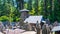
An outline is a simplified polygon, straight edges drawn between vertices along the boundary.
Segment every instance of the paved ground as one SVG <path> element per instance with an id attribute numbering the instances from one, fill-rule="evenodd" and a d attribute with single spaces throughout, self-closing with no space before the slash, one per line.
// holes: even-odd
<path id="1" fill-rule="evenodd" d="M 21 34 L 36 34 L 36 32 L 34 31 L 27 31 L 23 33 Z"/>
<path id="2" fill-rule="evenodd" d="M 8 29 L 4 32 L 7 34 L 36 34 L 36 32 L 34 31 L 27 31 L 20 29 L 10 30 L 12 29 L 8 30 Z M 42 30 L 39 32 L 42 34 Z M 0 32 L 0 34 L 1 34 L 1 33 Z"/>

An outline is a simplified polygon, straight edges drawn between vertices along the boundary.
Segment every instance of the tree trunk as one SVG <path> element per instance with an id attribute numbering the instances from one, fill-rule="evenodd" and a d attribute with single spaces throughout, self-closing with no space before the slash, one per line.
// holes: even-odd
<path id="1" fill-rule="evenodd" d="M 47 17 L 47 0 L 42 1 L 44 2 L 44 15 L 46 19 Z"/>
<path id="2" fill-rule="evenodd" d="M 20 10 L 24 8 L 23 5 L 24 1 L 22 0 L 17 0 L 18 8 Z"/>

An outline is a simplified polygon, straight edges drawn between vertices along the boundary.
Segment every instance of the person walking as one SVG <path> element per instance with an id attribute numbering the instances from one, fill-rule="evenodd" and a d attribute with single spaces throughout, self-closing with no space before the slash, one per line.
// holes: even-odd
<path id="1" fill-rule="evenodd" d="M 48 24 L 44 24 L 42 28 L 42 34 L 50 34 L 50 27 L 49 29 Z"/>
<path id="2" fill-rule="evenodd" d="M 40 34 L 41 27 L 39 23 L 38 22 L 37 20 L 36 27 L 37 34 Z"/>
<path id="3" fill-rule="evenodd" d="M 53 24 L 53 26 L 58 26 L 58 21 L 55 21 Z"/>

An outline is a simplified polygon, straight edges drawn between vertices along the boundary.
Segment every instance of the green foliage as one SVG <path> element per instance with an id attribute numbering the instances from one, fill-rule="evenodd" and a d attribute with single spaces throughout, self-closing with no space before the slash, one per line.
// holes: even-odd
<path id="1" fill-rule="evenodd" d="M 9 17 L 5 16 L 1 16 L 0 19 L 0 21 L 8 21 Z"/>
<path id="2" fill-rule="evenodd" d="M 31 15 L 43 15 L 45 18 L 49 18 L 51 22 L 54 22 L 56 20 L 60 22 L 60 4 L 59 5 L 60 1 L 59 0 L 28 0 L 28 2 L 25 2 L 23 3 L 23 0 L 21 1 L 21 0 L 16 0 L 17 3 L 19 2 L 19 4 L 16 5 L 19 6 L 16 8 L 16 7 L 14 7 L 14 3 L 13 0 L 0 0 L 0 21 L 6 21 L 7 20 L 11 22 L 13 22 L 13 21 L 19 21 L 20 20 L 20 13 L 18 9 L 21 9 L 24 8 L 30 10 L 29 14 L 31 14 Z M 46 5 L 44 5 L 46 3 Z M 43 9 L 46 8 L 46 9 Z M 24 5 L 24 7 L 23 6 Z M 21 3 L 21 4 L 20 4 Z M 21 7 L 22 7 L 22 8 Z"/>
<path id="3" fill-rule="evenodd" d="M 49 18 L 51 22 L 57 21 L 56 20 L 60 22 L 60 6 L 59 2 L 60 2 L 59 0 L 29 0 L 28 5 L 28 9 L 31 11 L 29 13 L 32 15 L 42 15 L 46 18 Z M 45 4 L 47 5 L 44 5 Z M 45 8 L 45 9 L 44 10 L 44 8 Z"/>
<path id="4" fill-rule="evenodd" d="M 33 7 L 32 9 L 29 13 L 29 14 L 34 15 L 35 11 L 35 9 Z"/>
<path id="5" fill-rule="evenodd" d="M 17 9 L 17 8 L 12 5 L 12 1 L 10 0 L 4 0 L 2 5 L 1 3 L 0 6 L 0 21 L 6 21 L 13 22 L 14 20 L 17 21 L 19 20 L 20 14 Z M 1 0 L 0 2 L 2 3 Z M 17 15 L 17 19 L 16 17 Z"/>
<path id="6" fill-rule="evenodd" d="M 16 18 L 16 22 L 20 21 L 22 19 L 17 17 Z"/>

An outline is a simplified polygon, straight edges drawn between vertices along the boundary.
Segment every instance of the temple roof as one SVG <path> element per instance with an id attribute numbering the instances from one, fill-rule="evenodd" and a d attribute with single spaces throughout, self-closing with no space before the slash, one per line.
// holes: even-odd
<path id="1" fill-rule="evenodd" d="M 19 11 L 21 12 L 26 12 L 30 11 L 26 9 L 22 9 L 22 10 Z"/>
<path id="2" fill-rule="evenodd" d="M 29 23 L 37 23 L 38 20 L 38 23 L 42 23 L 41 22 L 43 16 L 29 16 L 29 17 L 25 19 L 24 23 L 28 22 Z"/>

